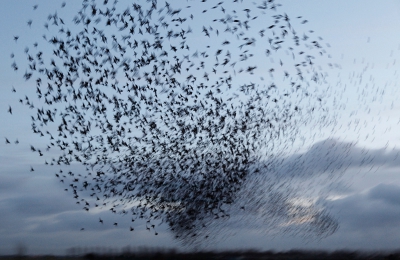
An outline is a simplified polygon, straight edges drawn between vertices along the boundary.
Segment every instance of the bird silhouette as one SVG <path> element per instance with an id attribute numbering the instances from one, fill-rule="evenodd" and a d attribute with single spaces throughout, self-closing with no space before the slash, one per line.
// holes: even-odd
<path id="1" fill-rule="evenodd" d="M 306 91 L 309 84 L 324 81 L 324 72 L 316 71 L 312 61 L 314 56 L 324 56 L 325 50 L 317 37 L 299 37 L 294 25 L 286 14 L 278 12 L 280 6 L 273 0 L 250 3 L 239 1 L 195 1 L 196 8 L 151 0 L 136 2 L 127 7 L 117 1 L 83 1 L 83 7 L 71 19 L 63 18 L 61 12 L 54 12 L 47 17 L 44 32 L 45 46 L 35 43 L 36 48 L 26 49 L 27 71 L 21 76 L 28 81 L 35 79 L 37 97 L 41 103 L 33 105 L 33 95 L 19 101 L 37 113 L 32 118 L 32 132 L 48 139 L 47 151 L 57 149 L 61 154 L 48 165 L 69 165 L 78 162 L 88 169 L 78 177 L 72 171 L 60 180 L 71 189 L 77 204 L 85 204 L 85 212 L 93 207 L 106 208 L 112 213 L 132 214 L 132 222 L 137 218 L 149 221 L 145 228 L 150 231 L 160 219 L 176 234 L 176 238 L 185 243 L 207 237 L 203 228 L 215 220 L 229 220 L 228 209 L 249 212 L 257 206 L 256 200 L 241 208 L 235 203 L 250 180 L 270 171 L 268 150 L 278 146 L 287 137 L 296 135 L 298 118 L 306 111 L 313 111 L 314 107 L 306 107 L 320 97 Z M 336 230 L 337 224 L 329 217 L 320 218 L 313 223 L 322 235 Z M 279 64 L 265 68 L 265 61 L 278 56 Z M 32 146 L 30 150 L 43 156 L 45 152 Z M 285 79 L 278 87 L 274 82 L 277 77 Z M 276 212 L 283 212 L 282 205 L 276 203 Z M 269 76 L 270 83 L 258 79 Z M 302 20 L 297 26 L 305 26 L 307 20 Z M 95 204 L 100 198 L 105 204 Z M 285 200 L 277 191 L 274 195 Z M 42 55 L 47 52 L 52 53 L 49 57 Z M 12 68 L 17 71 L 17 65 L 13 63 Z M 16 43 L 19 37 L 13 36 Z"/>

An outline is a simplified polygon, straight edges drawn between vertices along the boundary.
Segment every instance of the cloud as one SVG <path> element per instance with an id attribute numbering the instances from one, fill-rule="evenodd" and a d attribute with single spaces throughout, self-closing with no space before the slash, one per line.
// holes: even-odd
<path id="1" fill-rule="evenodd" d="M 395 229 L 400 231 L 400 186 L 389 184 L 379 184 L 365 193 L 359 193 L 351 195 L 341 199 L 335 200 L 330 203 L 333 209 L 339 217 L 341 226 L 341 229 L 363 233 L 386 232 L 391 229 Z"/>
<path id="2" fill-rule="evenodd" d="M 372 189 L 370 191 L 368 194 L 369 198 L 374 200 L 378 200 L 386 204 L 392 204 L 396 206 L 400 207 L 400 190 L 399 186 L 391 184 L 380 184 L 378 185 Z"/>
<path id="3" fill-rule="evenodd" d="M 338 219 L 340 227 L 334 234 L 326 238 L 319 240 L 304 238 L 300 233 L 296 236 L 280 233 L 266 234 L 261 232 L 262 225 L 258 224 L 251 226 L 241 226 L 241 230 L 237 230 L 237 235 L 227 238 L 222 244 L 228 248 L 230 246 L 237 246 L 237 248 L 248 248 L 250 244 L 253 248 L 280 250 L 289 250 L 294 248 L 316 250 L 336 250 L 340 249 L 357 250 L 397 250 L 400 243 L 400 238 L 398 234 L 400 233 L 400 204 L 398 204 L 398 194 L 400 191 L 400 186 L 391 184 L 378 184 L 370 189 L 358 192 L 339 199 L 325 201 L 324 203 L 330 210 L 330 215 Z"/>
<path id="4" fill-rule="evenodd" d="M 8 208 L 12 211 L 17 215 L 22 215 L 26 217 L 39 216 L 47 215 L 61 212 L 67 210 L 76 209 L 73 204 L 72 201 L 65 196 L 56 193 L 51 196 L 41 195 L 43 194 L 30 196 L 22 195 L 18 197 L 11 198 L 6 201 Z"/>
<path id="5" fill-rule="evenodd" d="M 285 158 L 278 158 L 277 162 L 283 161 L 282 165 L 272 165 L 279 171 L 282 176 L 292 177 L 309 178 L 325 173 L 328 174 L 336 172 L 344 171 L 350 168 L 377 167 L 379 166 L 394 167 L 400 167 L 400 149 L 394 149 L 388 152 L 385 148 L 381 149 L 370 149 L 358 147 L 356 142 L 343 142 L 333 139 L 326 139 L 311 146 L 309 150 L 304 153 L 299 154 L 295 154 Z"/>
<path id="6" fill-rule="evenodd" d="M 310 212 L 315 215 L 320 210 L 319 205 L 325 206 L 327 210 L 320 216 L 339 220 L 340 227 L 337 232 L 318 243 L 302 241 L 301 236 L 277 238 L 271 243 L 279 248 L 288 249 L 295 247 L 304 248 L 324 248 L 329 249 L 346 248 L 367 249 L 376 244 L 374 249 L 394 247 L 400 243 L 398 236 L 400 232 L 400 187 L 393 184 L 379 184 L 366 191 L 352 191 L 352 194 L 343 192 L 343 197 L 333 200 L 327 200 L 324 196 L 309 208 L 298 204 L 313 189 L 327 195 L 333 190 L 324 190 L 323 184 L 311 185 L 307 181 L 314 181 L 323 174 L 324 182 L 332 188 L 332 181 L 346 189 L 346 180 L 327 178 L 327 174 L 344 168 L 356 170 L 366 166 L 382 165 L 379 176 L 395 169 L 397 164 L 392 162 L 398 151 L 374 150 L 362 149 L 354 143 L 346 143 L 329 139 L 314 145 L 304 153 L 276 159 L 276 163 L 270 172 L 265 172 L 253 180 L 249 180 L 249 186 L 244 186 L 243 195 L 247 198 L 239 197 L 239 203 L 255 203 L 253 208 L 246 206 L 245 210 L 233 211 L 229 221 L 219 220 L 220 225 L 224 225 L 227 238 L 225 245 L 266 248 L 256 241 L 265 241 L 280 233 L 273 234 L 260 230 L 260 225 L 266 229 L 278 223 L 295 223 L 294 220 L 304 220 L 304 213 Z M 108 245 L 108 239 L 112 237 L 114 245 L 127 245 L 142 238 L 155 245 L 172 243 L 170 239 L 166 239 L 162 231 L 166 227 L 158 227 L 159 236 L 155 237 L 153 233 L 146 231 L 145 223 L 138 221 L 131 223 L 130 216 L 115 215 L 108 211 L 95 213 L 92 209 L 88 212 L 84 211 L 82 205 L 77 205 L 70 192 L 64 192 L 62 185 L 54 175 L 53 167 L 37 167 L 34 175 L 28 173 L 20 174 L 2 174 L 1 178 L 6 181 L 0 183 L 6 190 L 1 189 L 0 211 L 4 213 L 0 215 L 0 236 L 9 240 L 0 239 L 0 243 L 12 248 L 17 241 L 24 241 L 33 252 L 40 252 L 41 244 L 37 241 L 42 241 L 58 249 L 84 244 L 91 245 Z M 290 212 L 297 216 L 291 220 L 288 216 L 282 220 L 279 215 Z M 371 162 L 362 162 L 364 157 L 374 158 Z M 131 225 L 136 229 L 133 233 L 128 230 Z M 220 231 L 216 224 L 209 227 Z M 99 216 L 104 220 L 104 224 L 99 223 Z M 294 206 L 288 204 L 290 201 L 298 203 Z M 254 217 L 247 218 L 246 214 L 254 214 Z M 51 246 L 46 246 L 43 251 L 50 250 Z M 113 222 L 118 222 L 118 227 L 113 226 Z M 163 235 L 167 242 L 160 240 Z M 166 236 L 174 236 L 166 231 Z M 126 236 L 133 240 L 126 241 Z M 84 226 L 84 231 L 79 231 Z M 264 218 L 259 217 L 264 214 Z"/>

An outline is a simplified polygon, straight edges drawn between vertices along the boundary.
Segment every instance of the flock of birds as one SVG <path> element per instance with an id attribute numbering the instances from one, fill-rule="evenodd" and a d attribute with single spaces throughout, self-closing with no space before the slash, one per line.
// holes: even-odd
<path id="1" fill-rule="evenodd" d="M 276 186 L 276 181 L 269 174 L 280 162 L 279 152 L 289 148 L 297 138 L 298 128 L 314 115 L 328 114 L 321 111 L 326 71 L 314 63 L 328 56 L 321 38 L 314 36 L 313 31 L 297 32 L 293 25 L 304 26 L 308 21 L 299 16 L 293 19 L 280 11 L 280 5 L 273 0 L 251 2 L 235 0 L 217 2 L 200 0 L 175 3 L 153 0 L 128 2 L 107 0 L 82 0 L 82 7 L 72 19 L 61 17 L 58 11 L 49 15 L 45 24 L 43 47 L 37 42 L 25 49 L 27 63 L 23 78 L 35 82 L 39 105 L 34 105 L 34 96 L 25 96 L 18 101 L 37 112 L 31 117 L 33 133 L 48 138 L 47 147 L 39 148 L 31 146 L 31 151 L 41 156 L 47 152 L 57 156 L 45 164 L 59 166 L 79 163 L 85 166 L 86 172 L 75 173 L 62 168 L 55 174 L 85 211 L 97 208 L 107 209 L 115 214 L 130 214 L 133 222 L 138 219 L 145 220 L 147 229 L 157 235 L 155 226 L 163 222 L 184 244 L 208 238 L 209 234 L 204 231 L 216 221 L 228 221 L 234 212 L 244 215 L 264 210 L 263 217 L 267 220 L 275 216 L 298 225 L 307 225 L 308 229 L 322 236 L 332 234 L 339 225 L 324 211 L 297 206 L 295 211 L 289 207 L 290 189 L 284 185 Z M 21 66 L 14 61 L 11 66 L 15 71 L 22 71 Z M 17 45 L 22 41 L 19 36 L 14 36 Z M 29 20 L 27 26 L 31 28 L 35 23 Z"/>

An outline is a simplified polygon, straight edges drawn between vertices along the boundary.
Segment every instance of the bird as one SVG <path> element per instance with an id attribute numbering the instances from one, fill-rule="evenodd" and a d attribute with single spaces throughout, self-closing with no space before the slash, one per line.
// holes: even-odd
<path id="1" fill-rule="evenodd" d="M 258 167 L 267 172 L 271 169 L 264 162 L 261 154 L 287 137 L 296 135 L 296 124 L 290 119 L 302 116 L 301 106 L 314 102 L 318 97 L 304 94 L 307 77 L 319 82 L 324 76 L 316 73 L 310 59 L 325 51 L 317 37 L 299 38 L 288 16 L 277 12 L 279 7 L 274 0 L 251 4 L 239 1 L 227 2 L 196 1 L 200 8 L 182 8 L 179 3 L 161 3 L 151 0 L 126 6 L 118 1 L 103 1 L 103 7 L 85 4 L 70 20 L 63 17 L 61 11 L 49 15 L 43 32 L 46 40 L 43 50 L 25 48 L 27 71 L 21 76 L 28 81 L 34 80 L 36 92 L 19 101 L 37 113 L 32 116 L 32 131 L 43 139 L 48 138 L 46 152 L 32 146 L 30 150 L 42 156 L 47 152 L 56 157 L 49 164 L 54 166 L 78 163 L 88 168 L 80 175 L 68 174 L 60 181 L 69 187 L 78 204 L 85 204 L 84 210 L 88 212 L 91 207 L 105 208 L 112 214 L 132 214 L 131 222 L 138 218 L 146 220 L 146 229 L 150 231 L 160 218 L 176 235 L 175 239 L 188 242 L 205 237 L 203 224 L 229 217 L 223 208 L 236 206 L 240 214 L 246 207 L 234 203 L 248 180 L 260 175 Z M 278 66 L 263 71 L 265 60 L 287 52 L 289 59 L 280 58 Z M 259 82 L 260 75 L 273 81 L 280 76 L 286 80 L 278 87 Z M 329 221 L 322 232 L 329 232 L 335 228 L 334 223 Z M 245 209 L 256 208 L 256 199 Z M 280 88 L 289 90 L 286 96 L 280 94 Z M 125 206 L 138 202 L 129 212 Z M 87 203 L 103 199 L 105 204 Z M 300 95 L 299 104 L 292 105 Z M 264 19 L 272 19 L 271 23 L 265 23 Z M 253 46 L 264 46 L 261 51 Z M 64 21 L 74 21 L 67 26 Z M 17 65 L 13 63 L 11 67 L 17 70 Z M 47 51 L 53 55 L 43 56 Z M 89 201 L 79 201 L 83 197 Z M 19 37 L 13 36 L 16 43 Z"/>

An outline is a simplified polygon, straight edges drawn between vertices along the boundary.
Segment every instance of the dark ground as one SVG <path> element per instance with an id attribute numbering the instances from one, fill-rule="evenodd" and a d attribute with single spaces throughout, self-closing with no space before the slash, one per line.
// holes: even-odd
<path id="1" fill-rule="evenodd" d="M 45 256 L 0 256 L 0 260 L 103 260 L 110 259 L 115 260 L 158 259 L 168 259 L 172 260 L 191 259 L 195 260 L 200 259 L 209 259 L 228 260 L 238 259 L 242 260 L 253 259 L 264 259 L 273 260 L 277 259 L 282 260 L 294 259 L 298 260 L 309 259 L 325 259 L 329 260 L 338 259 L 367 259 L 371 260 L 390 259 L 400 259 L 400 251 L 388 253 L 379 252 L 373 253 L 367 253 L 351 251 L 337 251 L 333 252 L 313 251 L 298 251 L 278 252 L 238 251 L 216 252 L 205 252 L 187 253 L 171 251 L 169 252 L 143 252 L 119 254 L 109 255 L 111 254 L 101 254 L 90 253 L 79 256 L 55 256 L 51 255 Z"/>

